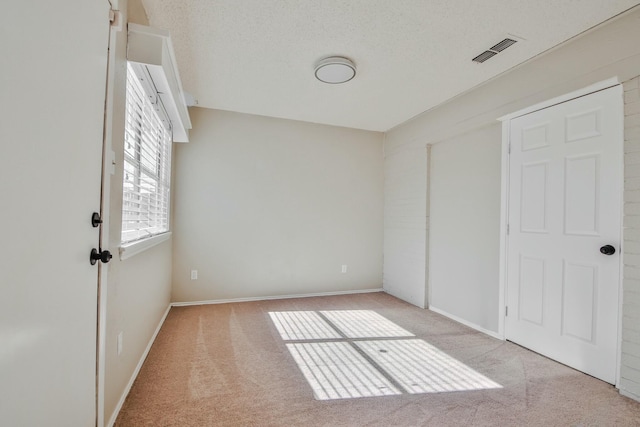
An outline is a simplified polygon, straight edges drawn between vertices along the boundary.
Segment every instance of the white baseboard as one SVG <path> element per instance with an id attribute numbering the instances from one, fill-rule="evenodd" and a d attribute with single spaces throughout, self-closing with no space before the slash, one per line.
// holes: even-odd
<path id="1" fill-rule="evenodd" d="M 442 315 L 471 328 L 488 335 L 492 337 L 501 340 L 505 339 L 497 332 L 486 329 L 466 320 L 459 317 L 451 314 L 443 310 L 433 307 L 429 307 L 429 310 Z"/>
<path id="2" fill-rule="evenodd" d="M 624 396 L 628 397 L 632 399 L 640 402 L 640 395 L 637 394 L 631 391 L 627 390 L 623 388 L 619 388 L 619 393 Z"/>
<path id="3" fill-rule="evenodd" d="M 171 308 L 170 304 L 166 310 L 139 361 L 114 411 L 107 425 L 109 427 L 113 427 L 126 398 L 128 395 L 134 382 L 138 375 L 149 352 L 169 312 Z"/>
<path id="4" fill-rule="evenodd" d="M 170 305 L 176 307 L 198 305 L 219 304 L 230 303 L 245 302 L 283 299 L 300 298 L 324 296 L 344 295 L 353 294 L 371 293 L 378 292 L 383 292 L 383 288 L 377 288 L 375 289 L 354 290 L 346 291 L 325 292 L 319 293 L 299 294 L 257 297 L 237 298 L 230 299 L 210 300 L 183 302 L 174 302 Z"/>

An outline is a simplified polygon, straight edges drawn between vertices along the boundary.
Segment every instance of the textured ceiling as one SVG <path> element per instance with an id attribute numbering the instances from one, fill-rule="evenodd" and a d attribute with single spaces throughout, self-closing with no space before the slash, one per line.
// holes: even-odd
<path id="1" fill-rule="evenodd" d="M 199 106 L 204 107 L 377 131 L 385 131 L 497 75 L 638 4 L 636 0 L 315 0 L 143 0 L 151 25 L 171 32 L 184 89 L 196 98 Z M 314 65 L 318 60 L 331 55 L 347 56 L 357 64 L 358 74 L 352 81 L 339 85 L 322 84 L 314 78 Z M 508 36 L 515 34 L 521 41 L 483 64 L 473 63 L 472 58 Z"/>

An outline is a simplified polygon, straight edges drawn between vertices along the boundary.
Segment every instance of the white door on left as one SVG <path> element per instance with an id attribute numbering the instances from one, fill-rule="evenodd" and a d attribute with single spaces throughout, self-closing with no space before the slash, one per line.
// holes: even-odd
<path id="1" fill-rule="evenodd" d="M 0 424 L 8 426 L 93 426 L 96 422 L 96 340 L 97 302 L 96 296 L 98 269 L 89 262 L 90 250 L 98 245 L 98 230 L 90 225 L 92 211 L 99 211 L 104 107 L 110 6 L 108 1 L 67 0 L 61 1 L 12 1 L 3 3 L 3 22 L 0 28 L 0 50 L 3 59 L 0 74 L 0 140 L 2 144 L 0 174 L 0 353 Z"/>

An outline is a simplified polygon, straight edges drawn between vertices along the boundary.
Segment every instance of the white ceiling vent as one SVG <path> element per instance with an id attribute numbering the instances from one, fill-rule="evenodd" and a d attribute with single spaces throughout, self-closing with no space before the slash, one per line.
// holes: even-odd
<path id="1" fill-rule="evenodd" d="M 472 61 L 480 63 L 482 63 L 489 59 L 497 54 L 497 52 L 496 52 L 489 50 L 485 51 L 479 55 L 472 59 Z"/>
<path id="2" fill-rule="evenodd" d="M 511 46 L 517 42 L 518 41 L 510 38 L 506 38 L 489 49 L 492 51 L 499 52 L 500 52 Z"/>
<path id="3" fill-rule="evenodd" d="M 517 42 L 517 40 L 510 38 L 506 38 L 493 46 L 471 60 L 478 63 L 482 63 L 496 55 L 511 46 Z"/>

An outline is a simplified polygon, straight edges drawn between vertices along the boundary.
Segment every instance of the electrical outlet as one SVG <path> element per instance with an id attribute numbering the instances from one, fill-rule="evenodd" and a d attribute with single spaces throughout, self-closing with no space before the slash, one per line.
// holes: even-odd
<path id="1" fill-rule="evenodd" d="M 123 348 L 123 331 L 121 331 L 117 336 L 117 353 L 118 357 L 122 352 Z"/>
<path id="2" fill-rule="evenodd" d="M 191 270 L 190 276 L 191 280 L 197 280 L 198 278 L 198 270 Z"/>
<path id="3" fill-rule="evenodd" d="M 342 267 L 341 272 L 343 273 L 347 273 L 347 265 L 342 265 Z"/>

